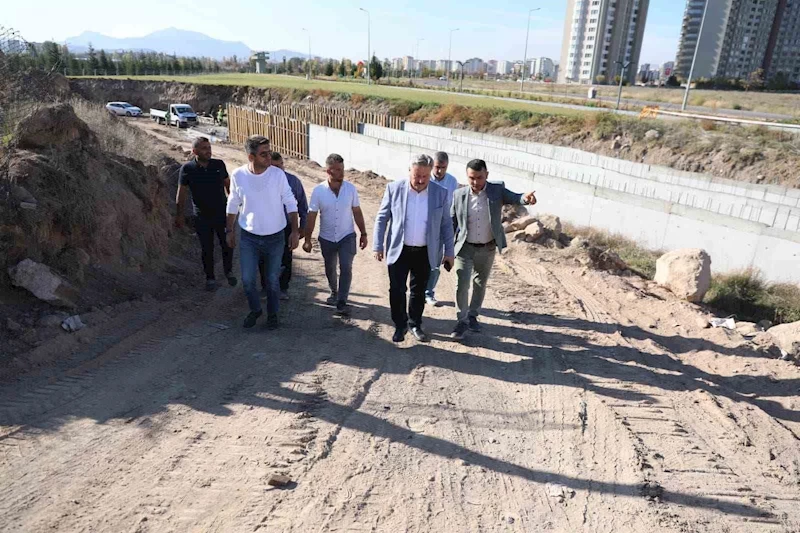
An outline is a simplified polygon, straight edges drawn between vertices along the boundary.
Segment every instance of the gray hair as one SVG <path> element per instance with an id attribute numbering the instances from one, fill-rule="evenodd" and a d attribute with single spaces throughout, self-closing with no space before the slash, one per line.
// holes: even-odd
<path id="1" fill-rule="evenodd" d="M 260 135 L 253 135 L 248 138 L 245 142 L 244 146 L 247 154 L 252 155 L 256 155 L 260 146 L 264 145 L 268 145 L 270 142 L 268 138 Z"/>
<path id="2" fill-rule="evenodd" d="M 325 161 L 326 167 L 330 167 L 334 164 L 341 163 L 343 165 L 344 161 L 341 155 L 335 153 L 331 153 L 326 159 Z"/>
<path id="3" fill-rule="evenodd" d="M 193 142 L 192 143 L 192 148 L 195 149 L 199 148 L 203 143 L 210 142 L 209 138 L 202 136 L 195 138 Z"/>
<path id="4" fill-rule="evenodd" d="M 434 161 L 440 163 L 449 163 L 449 157 L 447 153 L 442 151 L 439 151 L 435 153 L 434 157 Z"/>
<path id="5" fill-rule="evenodd" d="M 433 167 L 433 161 L 431 157 L 426 154 L 419 154 L 412 157 L 410 164 L 411 167 L 420 166 L 429 168 Z"/>

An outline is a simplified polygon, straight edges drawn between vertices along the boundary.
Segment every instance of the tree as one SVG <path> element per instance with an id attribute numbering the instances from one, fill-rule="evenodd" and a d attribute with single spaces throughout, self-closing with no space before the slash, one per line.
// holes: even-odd
<path id="1" fill-rule="evenodd" d="M 771 90 L 787 90 L 791 88 L 791 81 L 787 75 L 783 72 L 779 70 L 767 84 L 767 88 Z"/>
<path id="2" fill-rule="evenodd" d="M 338 75 L 341 77 L 345 77 L 346 73 L 345 58 L 342 58 L 341 62 L 339 64 L 338 71 Z"/>
<path id="3" fill-rule="evenodd" d="M 761 90 L 764 88 L 765 74 L 763 68 L 758 68 L 750 74 L 746 83 L 746 90 Z"/>
<path id="4" fill-rule="evenodd" d="M 109 74 L 110 67 L 110 63 L 106 54 L 104 50 L 100 49 L 99 58 L 98 65 L 99 63 L 99 68 L 104 75 Z"/>
<path id="5" fill-rule="evenodd" d="M 369 72 L 370 78 L 376 81 L 380 79 L 383 75 L 383 68 L 380 62 L 377 57 L 373 54 L 370 64 Z"/>
<path id="6" fill-rule="evenodd" d="M 666 86 L 669 87 L 680 87 L 680 83 L 675 75 L 674 74 L 670 76 L 669 76 L 666 82 Z"/>
<path id="7" fill-rule="evenodd" d="M 598 84 L 605 84 L 607 80 L 606 76 L 601 74 L 601 75 L 596 76 L 596 78 L 595 79 Z"/>
<path id="8" fill-rule="evenodd" d="M 324 72 L 325 76 L 333 76 L 335 71 L 333 62 L 330 58 L 326 64 Z"/>
<path id="9" fill-rule="evenodd" d="M 88 45 L 88 66 L 90 75 L 96 75 L 96 72 L 99 67 L 99 63 L 96 52 L 94 48 L 90 42 Z"/>

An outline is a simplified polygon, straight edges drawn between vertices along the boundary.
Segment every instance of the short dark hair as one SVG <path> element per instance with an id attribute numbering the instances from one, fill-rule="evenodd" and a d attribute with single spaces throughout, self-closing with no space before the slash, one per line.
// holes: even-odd
<path id="1" fill-rule="evenodd" d="M 483 171 L 487 170 L 487 166 L 485 161 L 481 159 L 473 159 L 467 163 L 467 168 L 476 171 Z"/>
<path id="2" fill-rule="evenodd" d="M 268 138 L 260 135 L 253 135 L 248 138 L 245 142 L 245 149 L 248 154 L 252 155 L 256 155 L 260 146 L 271 143 Z"/>
<path id="3" fill-rule="evenodd" d="M 434 162 L 445 163 L 449 163 L 449 157 L 447 153 L 443 151 L 439 151 L 435 153 L 434 158 L 433 157 Z"/>
<path id="4" fill-rule="evenodd" d="M 326 159 L 325 162 L 326 166 L 331 166 L 332 164 L 339 163 L 344 163 L 344 161 L 341 155 L 335 153 L 331 153 Z"/>
<path id="5" fill-rule="evenodd" d="M 271 161 L 278 161 L 282 160 L 282 156 L 279 152 L 275 151 L 274 150 L 271 154 Z"/>
<path id="6" fill-rule="evenodd" d="M 205 142 L 210 142 L 209 138 L 201 136 L 196 138 L 195 138 L 192 143 L 192 148 L 195 149 L 199 148 L 200 145 Z"/>

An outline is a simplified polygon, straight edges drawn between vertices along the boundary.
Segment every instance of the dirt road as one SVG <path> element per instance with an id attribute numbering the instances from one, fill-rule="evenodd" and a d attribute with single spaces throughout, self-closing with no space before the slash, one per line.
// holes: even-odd
<path id="1" fill-rule="evenodd" d="M 365 252 L 356 256 L 352 318 L 339 320 L 324 303 L 326 288 L 320 253 L 295 253 L 295 276 L 279 331 L 240 328 L 247 308 L 240 288 L 134 305 L 87 332 L 80 351 L 0 386 L 0 531 L 175 531 L 410 531 L 800 532 L 800 370 L 790 363 L 767 358 L 737 335 L 698 328 L 696 307 L 677 301 L 647 281 L 586 270 L 561 252 L 517 244 L 498 260 L 486 302 L 485 331 L 452 343 L 454 278 L 443 274 L 438 291 L 446 306 L 427 310 L 425 324 L 434 337 L 430 344 L 392 344 L 386 269 Z M 374 217 L 382 184 L 362 177 L 357 182 L 368 221 Z M 292 164 L 309 191 L 323 173 L 307 164 Z M 231 168 L 244 159 L 237 149 L 214 147 Z M 287 474 L 294 482 L 283 489 L 266 484 L 273 473 Z M 162 140 L 187 146 L 180 141 L 159 129 Z"/>

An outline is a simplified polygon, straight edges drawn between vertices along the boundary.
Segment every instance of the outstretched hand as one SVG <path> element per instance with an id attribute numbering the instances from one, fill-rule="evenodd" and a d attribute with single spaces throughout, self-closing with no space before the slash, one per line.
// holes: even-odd
<path id="1" fill-rule="evenodd" d="M 538 202 L 535 195 L 535 191 L 531 191 L 523 195 L 523 199 L 526 205 L 534 205 Z"/>

